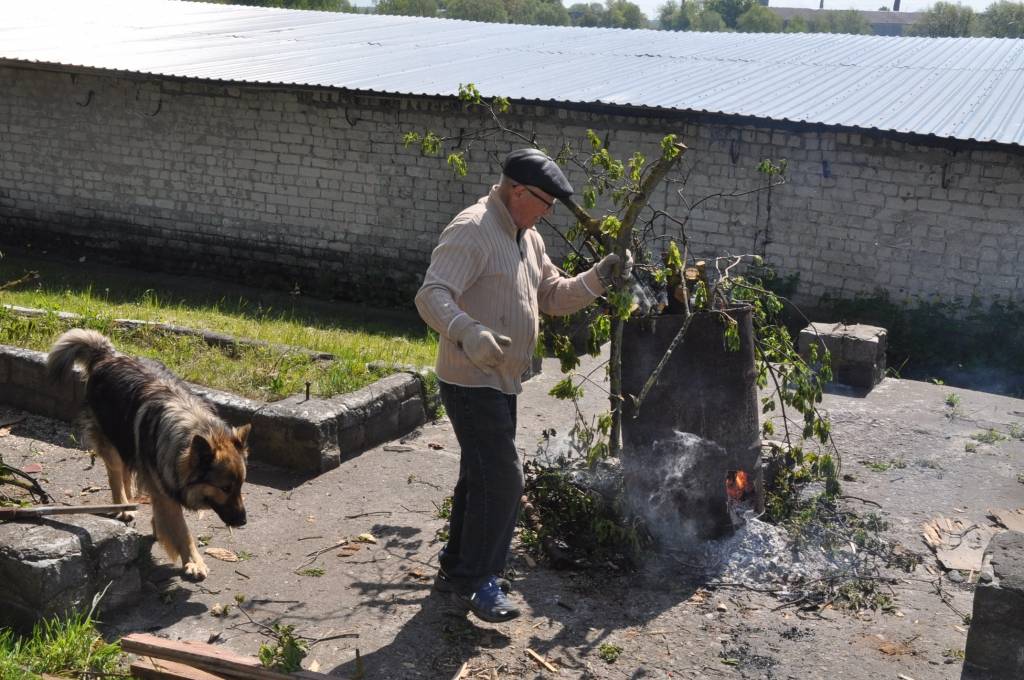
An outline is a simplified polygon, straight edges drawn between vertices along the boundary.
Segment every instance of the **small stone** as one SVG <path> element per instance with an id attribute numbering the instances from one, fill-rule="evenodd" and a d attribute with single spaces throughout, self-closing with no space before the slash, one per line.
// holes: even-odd
<path id="1" fill-rule="evenodd" d="M 965 580 L 963 576 L 959 570 L 952 570 L 947 573 L 947 577 L 949 581 L 956 583 L 961 583 Z"/>

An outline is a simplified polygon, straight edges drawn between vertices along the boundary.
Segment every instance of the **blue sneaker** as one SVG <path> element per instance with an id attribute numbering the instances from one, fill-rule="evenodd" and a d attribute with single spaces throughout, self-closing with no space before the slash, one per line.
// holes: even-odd
<path id="1" fill-rule="evenodd" d="M 456 593 L 455 597 L 470 611 L 477 617 L 484 621 L 492 623 L 501 623 L 517 618 L 521 613 L 519 609 L 513 605 L 497 583 L 496 578 L 492 577 L 472 595 L 463 595 Z"/>
<path id="2" fill-rule="evenodd" d="M 439 567 L 433 586 L 436 591 L 444 593 L 455 592 L 456 589 L 449 576 L 443 567 Z M 507 595 L 511 590 L 511 582 L 507 579 L 500 577 L 494 577 L 494 580 L 500 589 Z"/>

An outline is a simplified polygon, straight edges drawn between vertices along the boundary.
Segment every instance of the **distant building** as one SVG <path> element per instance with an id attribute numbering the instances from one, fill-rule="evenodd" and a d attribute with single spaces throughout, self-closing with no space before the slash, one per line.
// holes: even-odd
<path id="1" fill-rule="evenodd" d="M 677 133 L 687 145 L 685 185 L 658 188 L 651 205 L 671 216 L 686 215 L 690 253 L 702 257 L 756 252 L 783 275 L 799 275 L 798 302 L 884 290 L 896 299 L 1024 300 L 1024 131 L 1019 110 L 1024 84 L 1020 39 L 907 38 L 858 35 L 707 33 L 509 25 L 427 18 L 317 12 L 159 0 L 51 0 L 5 6 L 0 52 L 0 249 L 129 262 L 139 268 L 211 275 L 320 296 L 410 304 L 444 224 L 490 189 L 501 158 L 520 141 L 489 135 L 467 155 L 468 177 L 457 179 L 441 159 L 402 144 L 405 132 L 431 130 L 452 140 L 485 123 L 456 98 L 460 83 L 474 83 L 484 96 L 505 95 L 512 105 L 505 121 L 552 149 L 593 129 L 620 159 L 638 151 L 653 159 L 666 133 Z M 566 209 L 557 208 L 545 236 L 555 259 L 565 252 L 558 234 L 576 223 Z M 787 160 L 786 183 L 764 193 L 763 159 Z M 670 221 L 651 225 L 659 239 L 682 237 L 681 226 Z M 568 167 L 569 179 L 581 190 L 586 179 Z"/>
<path id="2" fill-rule="evenodd" d="M 878 11 L 859 11 L 871 27 L 875 35 L 890 36 L 898 36 L 907 34 L 907 28 L 918 21 L 924 13 L 918 12 Z M 777 7 L 768 7 L 785 22 L 798 17 L 808 22 L 815 18 L 838 13 L 841 10 L 831 10 L 807 8 Z"/>

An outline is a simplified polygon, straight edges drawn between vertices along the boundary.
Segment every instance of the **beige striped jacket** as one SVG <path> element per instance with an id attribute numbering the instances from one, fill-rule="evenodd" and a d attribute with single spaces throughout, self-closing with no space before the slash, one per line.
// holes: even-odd
<path id="1" fill-rule="evenodd" d="M 438 378 L 447 383 L 470 387 L 491 387 L 508 395 L 521 392 L 521 377 L 530 364 L 538 336 L 539 311 L 552 315 L 563 315 L 578 311 L 605 291 L 593 269 L 572 278 L 563 276 L 546 254 L 543 239 L 534 228 L 518 230 L 494 186 L 488 195 L 458 214 L 441 234 L 423 283 L 414 300 L 423 320 L 441 335 L 436 366 Z M 468 358 L 455 341 L 464 330 L 477 322 L 512 339 L 511 347 L 505 349 L 503 361 L 490 376 L 479 370 Z"/>

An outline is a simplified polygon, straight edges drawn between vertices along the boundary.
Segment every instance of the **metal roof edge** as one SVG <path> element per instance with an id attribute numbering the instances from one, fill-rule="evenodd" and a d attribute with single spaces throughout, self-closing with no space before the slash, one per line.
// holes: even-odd
<path id="1" fill-rule="evenodd" d="M 696 116 L 701 122 L 722 121 L 738 124 L 794 130 L 811 128 L 821 131 L 825 130 L 882 135 L 912 144 L 939 146 L 956 150 L 1024 150 L 1024 143 L 940 136 L 933 133 L 915 133 L 875 127 L 865 127 L 693 109 L 684 109 L 624 104 L 563 100 L 510 99 L 512 103 L 529 106 L 556 107 L 617 116 L 626 115 L 669 118 Z M 139 79 L 149 79 L 230 86 L 245 89 L 266 89 L 286 91 L 303 90 L 330 91 L 356 95 L 397 99 L 404 98 L 458 102 L 458 95 L 425 94 L 358 89 L 323 84 L 221 79 L 106 68 L 63 63 L 0 57 L 0 66 L 52 72 L 83 73 Z"/>

